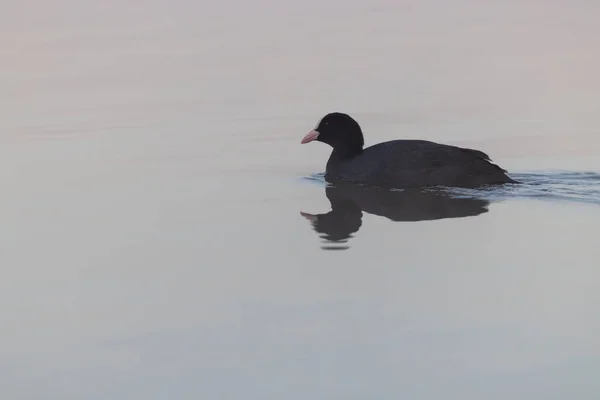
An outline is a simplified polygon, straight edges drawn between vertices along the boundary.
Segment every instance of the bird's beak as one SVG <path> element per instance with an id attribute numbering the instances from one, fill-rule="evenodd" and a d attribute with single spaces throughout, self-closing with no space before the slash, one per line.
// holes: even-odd
<path id="1" fill-rule="evenodd" d="M 318 220 L 318 216 L 316 215 L 311 214 L 303 212 L 300 212 L 301 216 L 302 216 L 312 223 L 314 223 Z"/>
<path id="2" fill-rule="evenodd" d="M 305 144 L 313 141 L 317 139 L 319 135 L 319 133 L 317 130 L 313 130 L 304 136 L 305 137 L 301 140 L 301 144 Z"/>

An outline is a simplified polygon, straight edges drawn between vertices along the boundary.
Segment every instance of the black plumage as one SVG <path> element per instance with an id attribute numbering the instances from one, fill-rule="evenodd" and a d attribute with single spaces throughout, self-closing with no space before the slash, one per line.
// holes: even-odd
<path id="1" fill-rule="evenodd" d="M 331 182 L 338 180 L 391 188 L 404 188 L 434 186 L 467 187 L 513 183 L 517 183 L 507 175 L 505 170 L 492 163 L 489 156 L 482 151 L 441 144 L 424 140 L 395 140 L 377 144 L 363 150 L 364 140 L 362 131 L 358 123 L 346 113 L 331 113 L 323 117 L 316 128 L 304 137 L 302 144 L 317 140 L 328 144 L 334 148 L 326 165 L 326 179 Z"/>

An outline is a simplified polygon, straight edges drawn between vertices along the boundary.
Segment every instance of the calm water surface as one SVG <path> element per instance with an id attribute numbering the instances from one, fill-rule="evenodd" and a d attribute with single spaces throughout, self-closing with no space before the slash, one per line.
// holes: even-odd
<path id="1" fill-rule="evenodd" d="M 0 396 L 4 399 L 545 399 L 599 399 L 600 390 L 600 277 L 598 236 L 600 224 L 600 49 L 597 44 L 599 4 L 585 1 L 378 1 L 228 2 L 222 4 L 186 1 L 82 2 L 7 1 L 0 16 L 0 272 Z M 396 138 L 422 138 L 483 149 L 524 185 L 492 190 L 438 190 L 421 193 L 327 186 L 321 176 L 330 149 L 321 144 L 299 145 L 301 137 L 328 111 L 350 112 L 362 125 L 368 145 Z"/>

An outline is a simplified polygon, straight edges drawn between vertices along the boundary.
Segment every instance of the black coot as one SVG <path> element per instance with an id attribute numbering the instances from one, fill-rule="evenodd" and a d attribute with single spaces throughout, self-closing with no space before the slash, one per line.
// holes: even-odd
<path id="1" fill-rule="evenodd" d="M 440 144 L 423 140 L 397 140 L 380 143 L 364 149 L 364 141 L 362 131 L 358 123 L 346 113 L 331 113 L 322 118 L 316 129 L 308 133 L 300 142 L 304 144 L 316 140 L 329 144 L 333 149 L 326 166 L 326 181 L 346 181 L 390 188 L 402 188 L 431 186 L 474 187 L 485 185 L 513 183 L 517 183 L 506 175 L 506 171 L 491 162 L 489 156 L 481 151 Z"/>

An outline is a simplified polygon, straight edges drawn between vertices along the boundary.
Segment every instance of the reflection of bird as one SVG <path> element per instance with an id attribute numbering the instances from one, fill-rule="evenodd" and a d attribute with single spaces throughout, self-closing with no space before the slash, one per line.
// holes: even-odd
<path id="1" fill-rule="evenodd" d="M 310 132 L 301 140 L 302 144 L 317 140 L 328 144 L 334 148 L 326 166 L 326 179 L 331 182 L 342 180 L 391 188 L 402 188 L 432 186 L 473 187 L 490 184 L 517 183 L 506 175 L 504 170 L 490 161 L 488 155 L 480 151 L 452 146 L 421 140 L 395 140 L 382 143 L 363 149 L 364 143 L 362 131 L 358 123 L 347 114 L 337 113 L 330 113 L 323 118 L 316 129 Z"/>
<path id="2" fill-rule="evenodd" d="M 326 187 L 326 195 L 330 202 L 332 210 L 325 214 L 310 214 L 302 212 L 301 214 L 311 222 L 315 231 L 320 234 L 328 242 L 345 242 L 361 228 L 363 211 L 372 214 L 385 217 L 393 221 L 403 221 L 410 222 L 476 216 L 488 211 L 489 202 L 482 199 L 452 197 L 448 194 L 440 191 L 423 191 L 419 189 L 412 189 L 400 191 L 359 185 L 350 183 L 342 183 L 335 186 Z"/>

